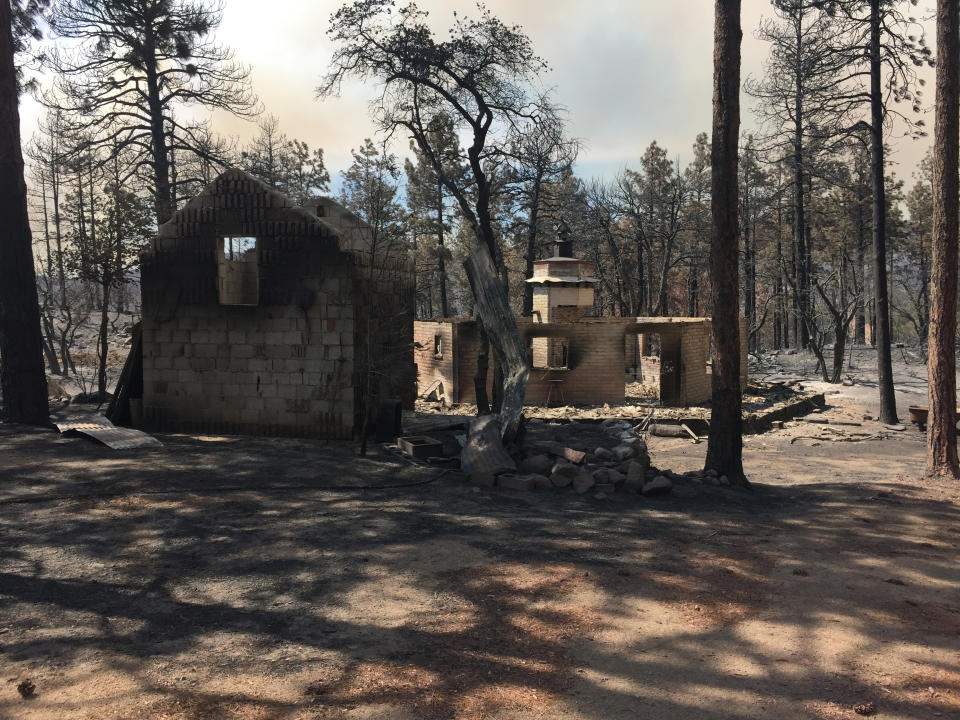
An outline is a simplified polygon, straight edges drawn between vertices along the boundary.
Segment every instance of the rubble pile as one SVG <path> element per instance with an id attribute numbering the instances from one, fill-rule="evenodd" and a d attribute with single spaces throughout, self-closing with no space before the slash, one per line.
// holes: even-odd
<path id="1" fill-rule="evenodd" d="M 598 499 L 619 492 L 637 493 L 648 496 L 668 495 L 673 487 L 672 472 L 659 470 L 651 464 L 645 440 L 631 422 L 611 419 L 603 422 L 600 426 L 604 442 L 595 446 L 582 442 L 565 443 L 532 437 L 514 451 L 520 457 L 515 469 L 497 471 L 465 463 L 461 468 L 472 483 L 489 487 L 500 487 L 517 490 L 569 490 L 581 495 L 592 492 Z M 483 431 L 478 429 L 476 437 L 480 437 Z M 490 442 L 488 435 L 483 442 Z M 475 433 L 471 427 L 471 439 Z"/>

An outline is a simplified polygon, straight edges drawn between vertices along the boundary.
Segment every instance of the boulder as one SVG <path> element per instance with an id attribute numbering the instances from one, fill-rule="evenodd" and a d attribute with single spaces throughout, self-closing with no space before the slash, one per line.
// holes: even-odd
<path id="1" fill-rule="evenodd" d="M 593 487 L 598 493 L 602 493 L 606 495 L 613 494 L 616 490 L 616 486 L 612 483 L 598 483 Z"/>
<path id="2" fill-rule="evenodd" d="M 623 483 L 625 480 L 625 475 L 617 470 L 613 469 L 608 470 L 607 482 L 616 485 Z"/>
<path id="3" fill-rule="evenodd" d="M 634 487 L 642 487 L 646 480 L 645 475 L 647 468 L 642 463 L 635 460 L 631 460 L 628 466 L 626 474 L 626 482 L 630 482 Z"/>
<path id="4" fill-rule="evenodd" d="M 636 450 L 631 445 L 625 444 L 620 444 L 613 448 L 612 452 L 615 458 L 620 461 L 624 461 L 632 458 L 636 456 Z"/>
<path id="5" fill-rule="evenodd" d="M 668 478 L 663 475 L 659 475 L 644 485 L 641 491 L 643 495 L 648 496 L 659 495 L 669 493 L 672 489 L 672 483 Z"/>
<path id="6" fill-rule="evenodd" d="M 573 486 L 575 491 L 580 494 L 584 494 L 593 488 L 596 484 L 593 476 L 589 471 L 583 470 L 577 475 L 573 481 Z"/>
<path id="7" fill-rule="evenodd" d="M 557 461 L 551 470 L 549 479 L 554 487 L 566 487 L 573 483 L 574 479 L 579 474 L 579 468 L 573 464 L 562 461 Z"/>
<path id="8" fill-rule="evenodd" d="M 641 491 L 646 481 L 643 477 L 632 476 L 634 477 L 627 476 L 623 484 L 623 489 L 628 492 L 637 493 Z"/>
<path id="9" fill-rule="evenodd" d="M 534 479 L 530 476 L 524 476 L 518 475 L 507 474 L 497 477 L 497 486 L 503 488 L 514 490 L 527 491 L 534 489 Z"/>
<path id="10" fill-rule="evenodd" d="M 584 461 L 586 453 L 581 450 L 575 449 L 564 445 L 560 443 L 550 443 L 544 446 L 546 451 L 558 457 L 573 463 L 578 464 Z"/>
<path id="11" fill-rule="evenodd" d="M 528 477 L 532 480 L 534 488 L 539 489 L 551 489 L 554 487 L 551 481 L 547 476 L 540 474 L 530 474 Z"/>
<path id="12" fill-rule="evenodd" d="M 526 458 L 519 464 L 519 470 L 524 473 L 529 474 L 549 475 L 551 473 L 555 460 L 546 454 L 536 454 Z"/>
<path id="13" fill-rule="evenodd" d="M 613 452 L 609 449 L 604 447 L 598 447 L 593 454 L 597 459 L 602 460 L 612 460 L 617 459 Z"/>
<path id="14" fill-rule="evenodd" d="M 496 477 L 493 473 L 485 472 L 475 472 L 469 474 L 469 481 L 474 484 L 486 487 L 494 487 L 496 483 Z"/>
<path id="15" fill-rule="evenodd" d="M 507 452 L 502 442 L 498 417 L 494 415 L 485 415 L 473 419 L 470 423 L 467 442 L 461 453 L 461 467 L 465 473 L 486 472 L 495 474 L 516 470 L 516 464 L 512 458 Z"/>

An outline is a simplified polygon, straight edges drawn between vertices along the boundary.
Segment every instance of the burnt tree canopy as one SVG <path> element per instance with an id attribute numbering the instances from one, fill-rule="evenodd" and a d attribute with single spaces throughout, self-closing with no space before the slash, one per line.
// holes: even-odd
<path id="1" fill-rule="evenodd" d="M 234 61 L 232 52 L 211 38 L 223 15 L 218 4 L 204 1 L 172 0 L 63 0 L 53 21 L 54 30 L 62 37 L 74 42 L 76 50 L 53 53 L 53 66 L 59 74 L 58 92 L 46 101 L 65 110 L 92 142 L 138 154 L 139 160 L 131 171 L 146 170 L 152 179 L 158 224 L 169 220 L 174 210 L 171 176 L 171 155 L 176 149 L 204 153 L 203 124 L 186 122 L 174 116 L 178 107 L 199 106 L 209 109 L 222 109 L 245 117 L 259 113 L 259 104 L 248 83 L 248 69 Z"/>

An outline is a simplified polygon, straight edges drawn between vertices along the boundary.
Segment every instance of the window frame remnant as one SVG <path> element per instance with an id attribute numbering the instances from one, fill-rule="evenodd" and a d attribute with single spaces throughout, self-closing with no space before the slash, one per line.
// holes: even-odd
<path id="1" fill-rule="evenodd" d="M 259 280 L 260 248 L 259 239 L 253 236 L 225 235 L 218 238 L 217 247 L 217 283 L 219 304 L 225 306 L 259 306 Z"/>

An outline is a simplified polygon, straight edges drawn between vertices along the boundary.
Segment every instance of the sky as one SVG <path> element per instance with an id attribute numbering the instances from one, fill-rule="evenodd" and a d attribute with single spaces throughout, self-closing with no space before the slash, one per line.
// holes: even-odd
<path id="1" fill-rule="evenodd" d="M 553 90 L 553 98 L 567 109 L 570 134 L 585 143 L 576 168 L 579 177 L 612 179 L 622 167 L 636 167 L 645 148 L 654 140 L 684 165 L 692 158 L 691 147 L 697 133 L 711 130 L 713 0 L 487 0 L 486 6 L 505 23 L 522 25 L 536 52 L 551 66 L 542 83 Z M 317 100 L 314 92 L 327 68 L 333 49 L 326 35 L 329 17 L 342 2 L 334 0 L 223 0 L 224 14 L 216 39 L 233 49 L 237 60 L 250 66 L 253 87 L 269 113 L 278 117 L 283 133 L 324 149 L 328 170 L 336 176 L 350 164 L 350 149 L 359 147 L 365 137 L 376 137 L 368 106 L 377 89 L 357 83 L 345 86 L 341 97 Z M 762 17 L 771 15 L 770 0 L 743 0 L 741 18 L 743 30 L 742 78 L 761 76 L 769 47 L 754 36 Z M 932 140 L 893 140 L 893 171 L 908 180 Z M 422 0 L 417 5 L 430 12 L 430 21 L 443 36 L 455 12 L 477 14 L 472 0 Z M 256 124 L 219 113 L 213 117 L 215 131 L 246 143 L 257 131 Z M 22 108 L 22 128 L 26 140 L 39 119 L 39 109 L 29 99 Z M 743 131 L 757 128 L 748 96 L 741 94 Z M 933 71 L 927 71 L 928 100 L 932 100 Z M 922 8 L 933 0 L 922 0 L 918 14 L 931 15 Z M 926 30 L 932 46 L 932 22 Z M 927 113 L 927 124 L 932 128 L 932 113 Z"/>

